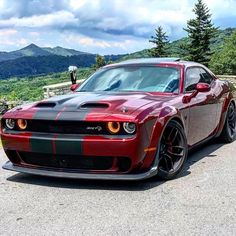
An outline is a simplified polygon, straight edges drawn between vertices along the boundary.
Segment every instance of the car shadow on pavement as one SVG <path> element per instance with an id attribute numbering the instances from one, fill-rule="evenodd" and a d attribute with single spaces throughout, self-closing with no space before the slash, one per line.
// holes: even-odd
<path id="1" fill-rule="evenodd" d="M 93 189 L 123 191 L 143 191 L 148 190 L 161 185 L 167 181 L 161 181 L 154 177 L 154 178 L 149 179 L 141 181 L 112 181 L 90 180 L 66 179 L 50 177 L 38 176 L 31 175 L 19 173 L 7 178 L 8 182 L 9 181 L 27 184 L 37 185 L 51 187 L 60 188 L 83 189 Z M 185 164 L 184 168 L 182 172 L 177 179 L 182 178 L 194 173 L 194 164 L 206 158 L 217 158 L 217 155 L 213 154 L 216 150 L 220 148 L 223 144 L 218 142 L 214 140 L 214 141 L 209 142 L 202 146 L 190 152 L 188 159 Z"/>

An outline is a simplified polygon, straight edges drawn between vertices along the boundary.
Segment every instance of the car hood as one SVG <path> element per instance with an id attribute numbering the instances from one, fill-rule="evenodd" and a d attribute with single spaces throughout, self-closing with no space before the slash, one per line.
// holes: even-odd
<path id="1" fill-rule="evenodd" d="M 146 109 L 150 108 L 151 106 L 160 107 L 166 102 L 171 99 L 172 95 L 154 95 L 149 93 L 141 92 L 127 92 L 123 93 L 119 92 L 77 92 L 68 95 L 64 95 L 55 97 L 35 103 L 36 104 L 21 107 L 21 109 L 17 108 L 18 112 L 22 113 L 26 111 L 28 112 L 37 110 L 36 114 L 41 114 L 37 118 L 43 119 L 43 114 L 56 113 L 69 113 L 71 114 L 75 112 L 83 114 L 83 116 L 89 114 L 93 114 L 93 117 L 102 118 L 98 115 L 103 113 L 103 116 L 120 115 L 130 116 L 131 115 L 135 116 L 139 113 Z"/>

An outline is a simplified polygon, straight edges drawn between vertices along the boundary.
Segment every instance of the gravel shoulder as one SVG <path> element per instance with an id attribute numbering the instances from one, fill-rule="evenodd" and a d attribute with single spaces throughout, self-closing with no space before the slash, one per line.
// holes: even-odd
<path id="1" fill-rule="evenodd" d="M 236 235 L 236 141 L 231 144 L 224 145 L 217 143 L 210 143 L 190 154 L 183 173 L 180 177 L 172 181 L 164 182 L 154 179 L 138 182 L 83 181 L 33 176 L 11 172 L 0 169 L 0 235 L 132 235 Z M 0 166 L 6 161 L 6 157 L 0 147 Z"/>

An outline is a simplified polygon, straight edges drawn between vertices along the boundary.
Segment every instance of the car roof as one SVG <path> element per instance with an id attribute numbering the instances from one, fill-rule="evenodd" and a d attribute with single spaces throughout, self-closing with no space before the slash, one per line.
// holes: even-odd
<path id="1" fill-rule="evenodd" d="M 170 64 L 184 66 L 188 67 L 191 66 L 204 66 L 200 64 L 195 62 L 181 60 L 181 58 L 173 57 L 162 57 L 158 58 L 147 58 L 131 59 L 108 65 L 104 67 L 115 66 L 132 65 L 138 65 L 143 64 L 147 65 L 164 64 Z"/>

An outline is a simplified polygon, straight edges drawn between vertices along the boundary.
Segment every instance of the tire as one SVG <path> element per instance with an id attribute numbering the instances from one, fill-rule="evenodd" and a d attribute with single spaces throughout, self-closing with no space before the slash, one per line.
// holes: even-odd
<path id="1" fill-rule="evenodd" d="M 222 132 L 220 136 L 220 140 L 225 143 L 229 143 L 233 142 L 235 137 L 236 131 L 236 116 L 235 105 L 231 102 L 228 108 L 226 117 L 224 125 Z"/>
<path id="2" fill-rule="evenodd" d="M 172 120 L 167 125 L 163 133 L 159 146 L 160 146 L 159 155 L 158 170 L 157 177 L 158 177 L 163 180 L 169 180 L 175 178 L 182 171 L 187 158 L 188 153 L 188 149 L 187 140 L 183 127 L 176 121 Z"/>

